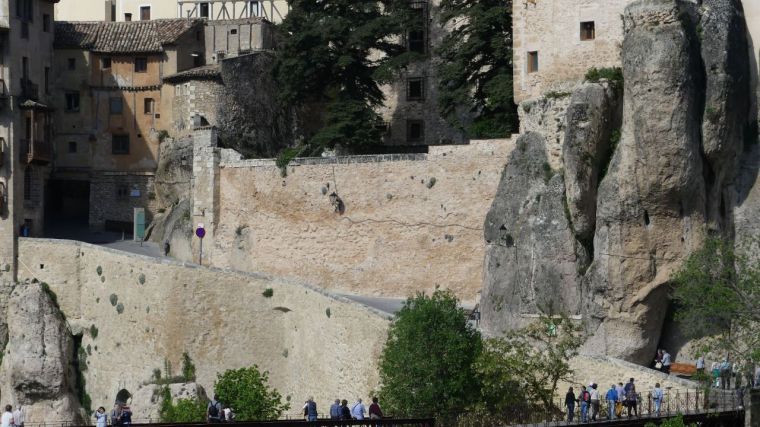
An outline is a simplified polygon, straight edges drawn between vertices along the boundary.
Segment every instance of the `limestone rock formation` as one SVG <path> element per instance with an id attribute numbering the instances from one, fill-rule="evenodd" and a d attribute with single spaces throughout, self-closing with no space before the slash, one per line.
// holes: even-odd
<path id="1" fill-rule="evenodd" d="M 161 389 L 165 386 L 150 384 L 142 387 L 136 391 L 132 396 L 131 407 L 133 411 L 133 421 L 138 423 L 151 422 L 157 422 L 160 418 L 159 411 L 161 404 Z M 200 398 L 203 402 L 208 400 L 207 394 L 201 385 L 193 382 L 189 383 L 180 383 L 165 385 L 169 388 L 174 404 L 179 399 L 191 399 Z"/>
<path id="2" fill-rule="evenodd" d="M 624 83 L 622 126 L 617 148 L 611 144 L 618 123 L 620 100 L 602 86 L 582 85 L 573 94 L 566 113 L 561 163 L 566 175 L 548 194 L 537 184 L 533 167 L 543 154 L 532 150 L 529 156 L 518 154 L 510 159 L 484 230 L 489 246 L 482 302 L 482 323 L 487 332 L 498 333 L 505 327 L 515 327 L 514 317 L 531 310 L 547 312 L 538 301 L 553 294 L 569 313 L 579 311 L 589 335 L 583 351 L 643 363 L 649 362 L 660 339 L 670 302 L 668 294 L 671 275 L 691 252 L 700 247 L 709 230 L 732 236 L 734 223 L 753 231 L 750 209 L 741 205 L 758 206 L 756 191 L 750 190 L 757 178 L 757 167 L 747 166 L 739 177 L 736 170 L 750 126 L 749 56 L 745 23 L 739 0 L 706 0 L 700 4 L 670 0 L 635 0 L 628 5 L 623 17 L 625 37 L 622 48 Z M 540 194 L 566 200 L 568 222 L 563 222 L 562 206 L 552 202 L 547 211 L 533 209 L 528 196 Z M 533 286 L 534 272 L 527 266 L 569 272 L 574 267 L 580 274 L 545 275 Z M 510 249 L 494 245 L 501 223 L 514 242 Z M 575 237 L 585 244 L 593 261 L 586 270 L 586 261 Z M 538 148 L 543 135 L 529 133 L 522 137 Z M 548 228 L 535 218 L 551 218 Z M 566 228 L 576 235 L 568 236 L 559 230 Z M 604 161 L 613 153 L 609 165 Z"/>
<path id="3" fill-rule="evenodd" d="M 27 422 L 39 422 L 82 423 L 82 411 L 76 395 L 76 377 L 73 339 L 68 329 L 64 318 L 51 296 L 37 283 L 17 284 L 8 301 L 7 320 L 9 335 L 4 357 L 0 366 L 0 388 L 4 403 L 23 405 L 26 409 Z"/>
<path id="4" fill-rule="evenodd" d="M 587 242 L 593 238 L 596 216 L 597 188 L 608 164 L 616 143 L 620 136 L 620 128 L 622 117 L 622 108 L 621 89 L 614 83 L 601 84 L 587 83 L 576 90 L 572 95 L 569 107 L 567 109 L 565 138 L 563 146 L 563 157 L 565 169 L 565 182 L 568 208 L 576 236 L 582 241 Z"/>
<path id="5" fill-rule="evenodd" d="M 501 179 L 497 196 L 487 216 L 484 227 L 487 247 L 483 295 L 481 305 L 484 330 L 496 333 L 525 324 L 524 314 L 531 315 L 541 311 L 558 313 L 577 314 L 579 302 L 579 266 L 586 262 L 582 246 L 575 241 L 564 207 L 564 184 L 562 175 L 550 167 L 547 157 L 545 139 L 539 133 L 527 133 L 518 139 Z"/>

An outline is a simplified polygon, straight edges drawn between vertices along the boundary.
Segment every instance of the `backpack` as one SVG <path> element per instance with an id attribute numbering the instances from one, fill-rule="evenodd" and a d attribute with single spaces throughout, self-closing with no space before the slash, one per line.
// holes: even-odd
<path id="1" fill-rule="evenodd" d="M 212 402 L 211 406 L 209 408 L 208 413 L 209 417 L 214 418 L 218 418 L 219 416 L 218 402 Z"/>

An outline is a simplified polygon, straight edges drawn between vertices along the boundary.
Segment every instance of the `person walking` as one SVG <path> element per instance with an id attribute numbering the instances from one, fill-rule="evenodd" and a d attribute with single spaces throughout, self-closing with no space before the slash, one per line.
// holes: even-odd
<path id="1" fill-rule="evenodd" d="M 662 371 L 662 366 L 663 350 L 659 349 L 658 348 L 654 361 L 654 369 Z"/>
<path id="2" fill-rule="evenodd" d="M 615 409 L 617 400 L 617 396 L 618 396 L 615 384 L 612 384 L 606 394 L 605 398 L 607 402 L 608 406 L 608 420 L 615 420 Z"/>
<path id="3" fill-rule="evenodd" d="M 107 416 L 104 406 L 103 408 L 102 406 L 98 408 L 94 414 L 94 416 L 96 419 L 96 427 L 107 427 Z"/>
<path id="4" fill-rule="evenodd" d="M 587 386 L 582 386 L 580 398 L 581 418 L 581 423 L 588 423 L 588 411 L 590 403 L 590 394 L 586 387 Z"/>
<path id="5" fill-rule="evenodd" d="M 574 393 L 573 387 L 570 387 L 565 397 L 565 406 L 567 409 L 567 422 L 573 422 L 574 414 L 574 410 L 576 401 L 576 397 Z"/>
<path id="6" fill-rule="evenodd" d="M 655 407 L 655 415 L 659 418 L 661 411 L 661 407 L 664 397 L 664 391 L 660 388 L 660 384 L 656 382 L 652 395 Z"/>
<path id="7" fill-rule="evenodd" d="M 357 400 L 351 408 L 351 414 L 354 420 L 363 420 L 365 417 L 364 413 L 365 415 L 366 410 L 365 406 L 362 402 L 362 398 L 358 398 Z"/>
<path id="8" fill-rule="evenodd" d="M 370 419 L 381 419 L 383 418 L 383 414 L 379 404 L 379 400 L 376 396 L 372 398 L 372 403 L 369 407 L 369 409 L 368 414 Z"/>
<path id="9" fill-rule="evenodd" d="M 352 418 L 351 411 L 348 406 L 348 401 L 344 399 L 343 399 L 341 403 L 341 419 L 344 420 L 351 420 Z"/>
<path id="10" fill-rule="evenodd" d="M 665 350 L 663 350 L 662 363 L 662 372 L 669 375 L 670 373 L 670 369 L 672 361 L 671 360 L 671 355 Z"/>
<path id="11" fill-rule="evenodd" d="M 619 382 L 616 388 L 617 396 L 617 400 L 615 406 L 615 414 L 617 418 L 621 418 L 622 416 L 625 398 L 625 392 L 624 387 L 622 382 Z"/>
<path id="12" fill-rule="evenodd" d="M 594 383 L 591 386 L 590 394 L 591 412 L 591 420 L 596 421 L 599 416 L 600 406 L 600 394 L 598 390 L 598 385 Z"/>
<path id="13" fill-rule="evenodd" d="M 24 426 L 25 418 L 25 414 L 23 409 L 21 405 L 17 405 L 17 409 L 13 413 L 15 427 L 22 427 Z"/>
<path id="14" fill-rule="evenodd" d="M 5 411 L 0 418 L 0 427 L 13 427 L 14 425 L 14 421 L 12 412 L 12 406 L 10 405 L 6 405 L 5 407 Z"/>
<path id="15" fill-rule="evenodd" d="M 624 390 L 626 398 L 627 413 L 629 418 L 631 417 L 632 411 L 635 416 L 639 416 L 637 403 L 638 398 L 634 382 L 634 378 L 630 378 L 628 383 L 625 385 Z"/>
<path id="16" fill-rule="evenodd" d="M 340 420 L 342 415 L 340 399 L 335 399 L 334 403 L 331 405 L 330 410 L 330 419 L 333 420 Z"/>
<path id="17" fill-rule="evenodd" d="M 207 409 L 206 415 L 208 423 L 221 423 L 222 419 L 222 405 L 219 401 L 218 395 L 215 394 L 212 401 L 208 404 Z"/>
<path id="18" fill-rule="evenodd" d="M 316 422 L 318 417 L 317 406 L 313 398 L 314 397 L 309 397 L 306 404 L 306 409 L 307 421 L 312 422 Z"/>
<path id="19" fill-rule="evenodd" d="M 697 374 L 701 377 L 703 377 L 705 373 L 705 360 L 703 355 L 699 355 L 695 365 Z"/>
<path id="20" fill-rule="evenodd" d="M 121 403 L 117 402 L 114 406 L 112 410 L 110 415 L 111 419 L 111 425 L 114 426 L 121 426 L 122 424 L 122 418 L 121 420 L 122 412 L 122 407 Z"/>
<path id="21" fill-rule="evenodd" d="M 731 369 L 731 365 L 727 357 L 720 365 L 719 372 L 720 370 L 720 385 L 722 389 L 730 389 Z"/>

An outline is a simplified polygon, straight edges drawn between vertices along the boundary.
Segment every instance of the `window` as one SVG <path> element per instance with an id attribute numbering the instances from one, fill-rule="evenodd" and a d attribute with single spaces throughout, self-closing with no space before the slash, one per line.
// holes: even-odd
<path id="1" fill-rule="evenodd" d="M 72 154 L 77 152 L 77 142 L 75 141 L 69 141 L 68 144 L 68 153 L 70 153 Z"/>
<path id="2" fill-rule="evenodd" d="M 49 85 L 50 71 L 50 67 L 45 67 L 44 70 L 44 90 L 45 94 L 50 94 Z"/>
<path id="3" fill-rule="evenodd" d="M 112 154 L 116 155 L 120 155 L 129 154 L 129 135 L 127 134 L 112 135 Z"/>
<path id="4" fill-rule="evenodd" d="M 413 3 L 412 6 L 413 7 L 412 12 L 414 16 L 414 21 L 411 25 L 411 29 L 407 32 L 407 47 L 409 51 L 424 54 L 426 51 L 425 35 L 426 23 L 426 9 L 424 3 Z"/>
<path id="5" fill-rule="evenodd" d="M 80 96 L 79 92 L 67 92 L 65 95 L 66 108 L 65 109 L 66 112 L 80 112 Z"/>
<path id="6" fill-rule="evenodd" d="M 104 69 L 110 69 L 112 65 L 111 63 L 112 63 L 111 57 L 102 57 L 101 60 L 101 68 Z"/>
<path id="7" fill-rule="evenodd" d="M 76 58 L 68 58 L 67 61 L 67 66 L 68 70 L 75 70 L 76 68 Z"/>
<path id="8" fill-rule="evenodd" d="M 423 140 L 424 136 L 424 122 L 421 120 L 407 120 L 407 142 L 419 142 Z"/>
<path id="9" fill-rule="evenodd" d="M 117 184 L 116 189 L 116 194 L 117 198 L 125 198 L 129 197 L 130 193 L 129 187 L 127 185 L 121 184 Z"/>
<path id="10" fill-rule="evenodd" d="M 154 112 L 154 99 L 150 98 L 145 98 L 144 101 L 144 114 L 153 114 Z"/>
<path id="11" fill-rule="evenodd" d="M 230 34 L 233 35 L 237 35 L 238 32 L 237 29 L 232 29 L 231 31 L 230 29 Z"/>
<path id="12" fill-rule="evenodd" d="M 32 180 L 31 171 L 28 166 L 24 171 L 24 201 L 30 201 L 32 197 L 31 198 L 32 192 Z"/>
<path id="13" fill-rule="evenodd" d="M 250 1 L 249 4 L 249 16 L 252 17 L 257 17 L 261 16 L 260 13 L 260 2 L 258 1 Z"/>
<path id="14" fill-rule="evenodd" d="M 580 27 L 580 38 L 582 41 L 593 40 L 595 39 L 595 24 L 592 20 L 587 22 L 581 22 Z"/>
<path id="15" fill-rule="evenodd" d="M 407 101 L 417 101 L 424 100 L 424 78 L 409 78 L 407 81 Z"/>
<path id="16" fill-rule="evenodd" d="M 204 2 L 199 4 L 199 16 L 202 18 L 209 18 L 210 13 L 209 12 L 210 7 L 208 2 Z"/>
<path id="17" fill-rule="evenodd" d="M 531 51 L 533 52 L 528 52 L 527 60 L 527 69 L 528 73 L 538 72 L 539 68 L 538 53 L 537 51 Z"/>
<path id="18" fill-rule="evenodd" d="M 16 0 L 16 13 L 17 17 L 21 19 L 24 22 L 33 22 L 33 0 Z"/>
<path id="19" fill-rule="evenodd" d="M 49 14 L 43 14 L 42 18 L 43 30 L 45 32 L 50 32 L 51 24 L 51 18 Z"/>
<path id="20" fill-rule="evenodd" d="M 25 81 L 29 79 L 29 61 L 28 57 L 22 57 L 22 76 Z"/>
<path id="21" fill-rule="evenodd" d="M 193 60 L 193 66 L 195 67 L 199 67 L 204 65 L 204 58 L 202 54 L 197 52 L 192 54 Z"/>
<path id="22" fill-rule="evenodd" d="M 124 21 L 128 22 L 132 21 L 132 13 L 125 13 L 124 16 Z"/>
<path id="23" fill-rule="evenodd" d="M 120 97 L 113 97 L 109 99 L 109 110 L 111 115 L 118 115 L 123 113 L 123 99 Z"/>
<path id="24" fill-rule="evenodd" d="M 147 72 L 147 58 L 143 57 L 138 57 L 134 59 L 134 71 L 137 72 Z"/>
<path id="25" fill-rule="evenodd" d="M 140 20 L 144 21 L 146 20 L 150 20 L 151 18 L 151 10 L 150 6 L 141 6 L 140 9 Z"/>

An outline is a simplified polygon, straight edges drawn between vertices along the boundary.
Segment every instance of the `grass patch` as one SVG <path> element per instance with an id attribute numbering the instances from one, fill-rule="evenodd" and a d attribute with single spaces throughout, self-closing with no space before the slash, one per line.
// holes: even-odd
<path id="1" fill-rule="evenodd" d="M 93 323 L 89 329 L 89 333 L 92 339 L 93 339 L 97 338 L 99 331 L 97 327 L 96 327 Z"/>
<path id="2" fill-rule="evenodd" d="M 622 86 L 624 82 L 624 77 L 621 67 L 599 68 L 593 67 L 587 71 L 585 76 L 585 80 L 589 82 L 596 83 L 600 82 L 602 80 L 607 80 L 616 85 Z"/>
<path id="3" fill-rule="evenodd" d="M 562 99 L 570 96 L 572 94 L 569 92 L 555 91 L 551 91 L 544 94 L 544 97 L 548 99 Z"/>
<path id="4" fill-rule="evenodd" d="M 271 288 L 266 288 L 262 293 L 262 295 L 266 298 L 271 298 L 273 295 L 273 289 Z"/>

